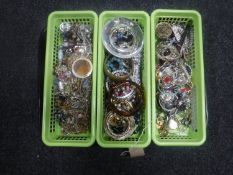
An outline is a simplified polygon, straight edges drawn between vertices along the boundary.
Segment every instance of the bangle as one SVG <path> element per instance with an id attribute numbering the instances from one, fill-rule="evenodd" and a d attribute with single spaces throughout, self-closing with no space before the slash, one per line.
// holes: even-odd
<path id="1" fill-rule="evenodd" d="M 115 56 L 122 58 L 131 58 L 136 55 L 142 50 L 143 46 L 143 32 L 139 25 L 135 22 L 129 19 L 121 17 L 118 17 L 113 19 L 106 23 L 104 27 L 102 40 L 105 47 L 108 51 L 110 53 Z"/>
<path id="2" fill-rule="evenodd" d="M 122 140 L 127 138 L 128 137 L 132 135 L 136 128 L 134 117 L 135 116 L 131 116 L 127 117 L 121 116 L 111 111 L 107 113 L 105 119 L 105 131 L 108 135 L 114 139 L 118 140 Z"/>
<path id="3" fill-rule="evenodd" d="M 110 106 L 112 107 L 113 111 L 120 115 L 129 116 L 133 115 L 143 107 L 143 95 L 142 88 L 135 83 L 131 81 L 124 81 L 126 82 L 116 84 L 110 91 Z"/>
<path id="4" fill-rule="evenodd" d="M 128 79 L 132 73 L 133 69 L 133 64 L 132 59 L 124 59 L 120 58 L 110 55 L 105 59 L 104 70 L 105 74 L 111 79 L 116 81 L 120 81 Z"/>

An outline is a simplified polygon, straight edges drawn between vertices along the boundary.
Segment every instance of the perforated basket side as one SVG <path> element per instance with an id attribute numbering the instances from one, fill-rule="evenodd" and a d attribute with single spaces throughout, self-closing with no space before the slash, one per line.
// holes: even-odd
<path id="1" fill-rule="evenodd" d="M 199 14 L 195 11 L 183 10 L 156 10 L 152 13 L 151 22 L 151 52 L 152 54 L 151 56 L 152 84 L 152 138 L 155 143 L 159 145 L 168 146 L 193 146 L 202 144 L 204 141 L 206 136 L 205 125 L 205 105 L 204 100 L 205 96 L 204 91 L 204 74 L 202 46 L 202 41 L 201 18 Z M 157 23 L 162 22 L 166 22 L 180 24 L 186 24 L 190 19 L 192 22 L 192 30 L 194 34 L 193 39 L 194 41 L 191 50 L 191 57 L 188 63 L 192 68 L 193 73 L 192 78 L 193 85 L 192 94 L 193 94 L 191 107 L 192 111 L 192 125 L 189 131 L 188 136 L 184 136 L 170 135 L 162 138 L 159 134 L 155 124 L 157 112 L 158 105 L 156 102 L 156 79 L 155 75 L 157 62 L 156 49 L 156 45 L 158 41 L 155 35 L 155 27 Z"/>
<path id="2" fill-rule="evenodd" d="M 97 91 L 98 95 L 97 111 L 98 115 L 97 124 L 97 136 L 96 136 L 98 144 L 103 147 L 121 148 L 126 147 L 145 147 L 149 144 L 151 140 L 150 131 L 150 90 L 149 83 L 150 79 L 149 70 L 149 28 L 149 21 L 148 16 L 145 12 L 119 11 L 104 11 L 100 16 L 99 29 L 98 62 L 98 87 Z M 140 134 L 134 134 L 130 137 L 124 140 L 118 141 L 120 140 L 115 140 L 110 137 L 105 133 L 104 128 L 105 106 L 106 106 L 105 101 L 105 91 L 104 80 L 105 78 L 103 68 L 103 62 L 105 57 L 107 53 L 104 49 L 102 42 L 102 32 L 104 24 L 109 20 L 110 20 L 118 16 L 125 17 L 131 19 L 136 22 L 140 25 L 144 33 L 144 46 L 142 56 L 143 60 L 142 61 L 142 68 L 141 66 L 142 74 L 142 84 L 144 88 L 145 96 L 145 109 L 143 113 L 141 122 L 144 129 Z"/>
<path id="3" fill-rule="evenodd" d="M 97 67 L 96 63 L 97 47 L 97 27 L 98 21 L 97 16 L 94 12 L 90 11 L 82 11 L 78 12 L 74 11 L 58 11 L 50 14 L 48 21 L 47 37 L 46 48 L 45 76 L 44 83 L 44 99 L 43 114 L 43 118 L 42 139 L 45 144 L 51 146 L 77 146 L 84 147 L 89 146 L 93 144 L 95 140 L 95 135 L 96 101 L 96 75 Z M 56 97 L 54 93 L 55 89 L 54 82 L 55 77 L 53 74 L 55 65 L 57 64 L 58 58 L 58 50 L 62 42 L 59 26 L 63 22 L 67 22 L 76 23 L 89 24 L 93 26 L 93 57 L 92 61 L 93 65 L 92 81 L 91 114 L 91 120 L 89 130 L 87 133 L 68 135 L 64 135 L 61 133 L 61 129 L 56 119 L 55 113 L 56 107 L 55 101 Z"/>

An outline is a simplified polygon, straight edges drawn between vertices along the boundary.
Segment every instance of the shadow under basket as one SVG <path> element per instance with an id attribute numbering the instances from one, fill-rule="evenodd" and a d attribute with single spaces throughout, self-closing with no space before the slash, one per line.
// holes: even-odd
<path id="1" fill-rule="evenodd" d="M 203 54 L 202 26 L 200 13 L 192 10 L 155 10 L 151 16 L 151 57 L 152 93 L 152 139 L 155 144 L 162 146 L 198 146 L 204 143 L 206 139 L 206 130 L 205 91 L 204 71 Z M 156 85 L 157 81 L 156 76 L 156 67 L 158 60 L 157 56 L 156 45 L 158 41 L 155 34 L 155 29 L 156 25 L 160 22 L 166 22 L 180 24 L 186 24 L 190 19 L 192 22 L 192 27 L 194 34 L 194 40 L 193 45 L 191 49 L 191 58 L 188 63 L 192 69 L 192 80 L 193 86 L 192 93 L 193 95 L 191 104 L 192 116 L 192 122 L 187 136 L 172 135 L 172 134 L 164 137 L 160 136 L 158 131 L 156 127 L 156 118 L 158 114 L 157 110 L 159 107 L 156 101 Z"/>
<path id="2" fill-rule="evenodd" d="M 99 20 L 99 27 L 98 50 L 98 78 L 97 97 L 98 101 L 97 106 L 97 133 L 96 138 L 98 143 L 101 147 L 110 148 L 120 148 L 141 147 L 145 147 L 149 145 L 151 141 L 151 120 L 150 107 L 151 103 L 150 90 L 150 33 L 150 22 L 148 14 L 142 11 L 105 11 L 100 15 Z M 106 106 L 105 101 L 105 78 L 103 65 L 107 52 L 104 48 L 102 41 L 102 34 L 104 26 L 107 22 L 116 17 L 124 17 L 132 20 L 138 23 L 142 29 L 144 34 L 144 47 L 142 51 L 142 62 L 141 66 L 142 78 L 142 84 L 144 92 L 144 103 L 145 103 L 141 120 L 142 124 L 142 131 L 127 138 L 123 140 L 115 140 L 106 134 L 104 128 L 104 122 Z"/>
<path id="3" fill-rule="evenodd" d="M 42 139 L 45 144 L 49 146 L 64 146 L 83 147 L 87 147 L 92 145 L 95 141 L 96 102 L 96 77 L 97 67 L 96 63 L 97 59 L 97 32 L 98 20 L 97 16 L 94 12 L 90 11 L 57 11 L 50 14 L 48 20 L 47 34 L 46 49 L 45 72 L 44 80 L 43 113 Z M 92 62 L 93 66 L 92 79 L 92 85 L 91 106 L 90 121 L 89 130 L 85 133 L 80 134 L 64 135 L 62 134 L 60 126 L 57 120 L 55 115 L 54 86 L 54 67 L 58 60 L 58 49 L 62 42 L 62 39 L 59 27 L 62 22 L 67 22 L 74 23 L 76 22 L 84 24 L 89 24 L 93 26 L 93 53 Z"/>

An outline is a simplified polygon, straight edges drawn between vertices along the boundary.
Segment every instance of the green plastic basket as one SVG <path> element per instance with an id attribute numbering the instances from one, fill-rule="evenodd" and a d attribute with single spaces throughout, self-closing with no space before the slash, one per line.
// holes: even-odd
<path id="1" fill-rule="evenodd" d="M 57 11 L 50 14 L 48 18 L 47 38 L 46 47 L 45 73 L 44 80 L 44 88 L 43 111 L 43 118 L 42 135 L 42 139 L 45 144 L 49 146 L 65 146 L 86 147 L 90 146 L 94 143 L 95 139 L 96 110 L 96 85 L 97 63 L 97 41 L 98 19 L 96 13 L 89 11 Z M 94 29 L 93 34 L 93 61 L 92 86 L 91 121 L 91 125 L 89 130 L 87 133 L 77 134 L 66 136 L 62 135 L 60 127 L 54 116 L 54 88 L 53 83 L 54 77 L 53 72 L 53 68 L 57 61 L 58 57 L 58 48 L 62 42 L 59 27 L 60 23 L 64 21 L 71 22 L 76 22 L 93 25 Z"/>
<path id="2" fill-rule="evenodd" d="M 100 14 L 99 21 L 99 25 L 98 58 L 98 76 L 97 99 L 97 131 L 96 138 L 99 145 L 103 147 L 114 148 L 119 148 L 140 147 L 145 147 L 149 145 L 151 141 L 151 105 L 150 80 L 151 82 L 150 75 L 150 22 L 148 14 L 142 11 L 106 11 Z M 141 135 L 139 134 L 135 134 L 130 137 L 126 139 L 121 141 L 115 140 L 111 138 L 106 134 L 104 130 L 105 104 L 105 86 L 104 79 L 105 75 L 104 74 L 103 67 L 104 59 L 107 53 L 102 43 L 102 34 L 103 28 L 106 22 L 118 16 L 125 17 L 133 20 L 138 23 L 141 27 L 144 33 L 144 47 L 143 51 L 142 72 L 142 84 L 144 89 L 145 103 L 144 113 L 142 119 L 144 129 Z"/>
<path id="3" fill-rule="evenodd" d="M 200 145 L 204 143 L 206 138 L 206 123 L 205 98 L 205 88 L 204 73 L 203 52 L 202 29 L 202 23 L 200 14 L 196 11 L 190 10 L 155 10 L 151 16 L 151 71 L 152 79 L 151 83 L 152 89 L 152 138 L 155 144 L 163 146 L 196 146 Z M 156 45 L 157 39 L 155 35 L 155 27 L 158 22 L 182 23 L 186 23 L 188 20 L 192 20 L 193 24 L 194 32 L 194 44 L 192 50 L 192 58 L 189 64 L 192 68 L 193 75 L 192 76 L 193 86 L 192 113 L 192 129 L 189 130 L 188 136 L 169 136 L 163 137 L 159 136 L 159 134 L 155 124 L 157 115 L 156 110 L 157 106 L 156 101 L 156 67 L 157 60 L 156 51 Z"/>

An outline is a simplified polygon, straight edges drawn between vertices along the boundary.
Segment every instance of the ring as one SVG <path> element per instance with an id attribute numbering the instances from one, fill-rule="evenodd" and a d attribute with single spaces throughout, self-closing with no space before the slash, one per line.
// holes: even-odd
<path id="1" fill-rule="evenodd" d="M 82 57 L 83 58 L 80 58 L 73 62 L 72 67 L 72 72 L 75 77 L 80 78 L 85 78 L 91 75 L 92 71 L 92 64 L 90 60 L 86 58 Z"/>

